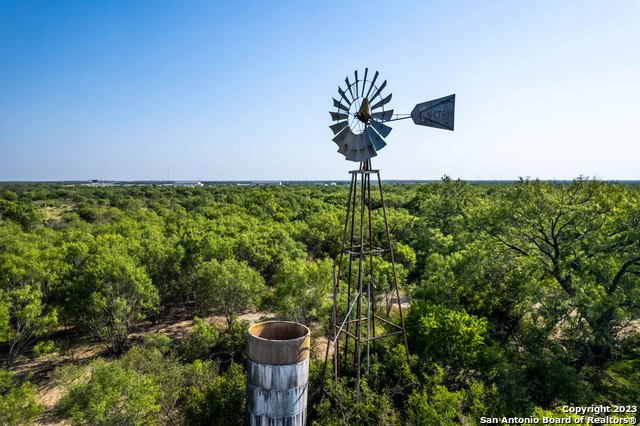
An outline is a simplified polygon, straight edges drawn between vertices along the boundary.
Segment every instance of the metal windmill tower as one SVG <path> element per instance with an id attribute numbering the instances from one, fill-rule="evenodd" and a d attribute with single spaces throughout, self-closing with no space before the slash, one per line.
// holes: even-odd
<path id="1" fill-rule="evenodd" d="M 333 289 L 332 338 L 325 354 L 325 373 L 329 351 L 329 346 L 333 345 L 334 378 L 344 375 L 355 375 L 358 394 L 363 364 L 368 374 L 370 348 L 379 339 L 401 335 L 408 359 L 408 348 L 397 280 L 395 260 L 379 170 L 372 169 L 371 160 L 386 144 L 385 140 L 392 130 L 385 122 L 412 118 L 415 124 L 450 130 L 454 128 L 455 94 L 416 105 L 411 114 L 396 114 L 386 106 L 391 100 L 393 94 L 382 95 L 388 81 L 380 83 L 378 70 L 371 78 L 368 68 L 364 68 L 364 75 L 354 72 L 354 80 L 345 79 L 346 90 L 338 87 L 339 99 L 333 98 L 333 105 L 337 110 L 329 112 L 334 123 L 330 127 L 335 136 L 333 140 L 347 160 L 359 163 L 359 169 L 350 171 L 351 181 L 342 238 L 342 249 L 334 277 Z M 390 260 L 393 275 L 391 284 L 398 310 L 400 325 L 378 315 L 376 300 L 377 281 L 374 257 L 386 257 Z M 381 207 L 385 230 L 383 241 L 374 241 L 372 218 L 374 204 Z M 377 183 L 372 195 L 371 175 Z"/>

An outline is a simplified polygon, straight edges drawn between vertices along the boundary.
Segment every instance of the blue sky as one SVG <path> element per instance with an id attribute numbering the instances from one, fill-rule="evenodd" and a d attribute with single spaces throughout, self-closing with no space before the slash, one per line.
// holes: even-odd
<path id="1" fill-rule="evenodd" d="M 582 175 L 610 179 L 640 179 L 640 1 L 491 2 L 377 1 L 266 2 L 160 1 L 30 1 L 0 0 L 0 180 L 166 179 L 168 166 L 171 180 L 304 179 L 346 179 L 356 164 L 344 160 L 331 140 L 329 112 L 339 84 L 356 69 L 376 69 L 388 80 L 394 111 L 409 113 L 416 103 L 456 93 L 456 130 L 452 132 L 416 126 L 409 120 L 394 123 L 387 145 L 372 162 L 385 179 L 437 179 L 445 175 L 465 179 L 513 179 L 523 176 L 566 180 Z"/>

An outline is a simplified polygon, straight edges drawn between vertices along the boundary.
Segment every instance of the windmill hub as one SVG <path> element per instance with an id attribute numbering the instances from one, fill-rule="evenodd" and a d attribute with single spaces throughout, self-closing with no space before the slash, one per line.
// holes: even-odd
<path id="1" fill-rule="evenodd" d="M 346 89 L 338 88 L 339 99 L 333 98 L 333 105 L 337 110 L 330 112 L 334 124 L 330 126 L 335 136 L 333 140 L 339 148 L 338 152 L 345 156 L 347 160 L 358 162 L 366 161 L 377 155 L 378 151 L 386 145 L 385 139 L 393 129 L 383 123 L 391 119 L 394 110 L 387 109 L 386 105 L 391 101 L 392 95 L 383 96 L 383 91 L 387 84 L 386 80 L 379 84 L 379 72 L 375 72 L 371 79 L 367 68 L 365 68 L 363 76 L 356 71 L 354 73 L 354 80 L 350 81 L 349 77 L 345 78 Z"/>
<path id="2" fill-rule="evenodd" d="M 372 114 L 371 107 L 369 102 L 367 98 L 364 98 L 358 112 L 356 113 L 356 117 L 363 123 L 368 123 L 371 118 Z"/>

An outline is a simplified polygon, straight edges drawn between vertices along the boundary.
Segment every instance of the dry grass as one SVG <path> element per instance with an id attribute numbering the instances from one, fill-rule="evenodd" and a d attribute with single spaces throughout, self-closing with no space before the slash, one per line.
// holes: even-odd
<path id="1" fill-rule="evenodd" d="M 44 216 L 46 221 L 57 221 L 61 219 L 66 213 L 73 211 L 73 207 L 69 205 L 63 204 L 58 206 L 48 205 L 42 206 L 40 209 Z"/>

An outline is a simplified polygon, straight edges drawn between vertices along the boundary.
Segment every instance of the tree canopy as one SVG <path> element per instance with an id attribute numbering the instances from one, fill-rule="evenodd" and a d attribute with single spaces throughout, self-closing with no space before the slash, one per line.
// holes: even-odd
<path id="1" fill-rule="evenodd" d="M 5 372 L 0 378 L 0 418 L 6 424 L 31 422 L 41 411 L 28 375 L 11 374 L 46 353 L 60 361 L 67 338 L 104 346 L 106 359 L 89 361 L 75 370 L 66 364 L 50 377 L 37 377 L 43 384 L 67 373 L 66 394 L 58 408 L 69 421 L 79 424 L 105 424 L 117 420 L 127 424 L 230 424 L 242 422 L 246 324 L 237 317 L 254 309 L 275 319 L 299 321 L 310 326 L 318 343 L 328 336 L 332 302 L 332 268 L 339 260 L 348 186 L 238 186 L 219 184 L 193 188 L 148 185 L 101 187 L 74 184 L 0 184 L 0 356 Z M 640 186 L 579 178 L 567 183 L 524 179 L 510 183 L 471 183 L 445 177 L 438 183 L 383 186 L 402 298 L 409 302 L 406 324 L 411 355 L 408 361 L 398 341 L 382 339 L 371 351 L 369 374 L 358 397 L 351 379 L 326 380 L 324 393 L 311 393 L 309 421 L 321 424 L 478 424 L 480 416 L 542 416 L 564 405 L 638 404 L 640 352 Z M 380 256 L 364 268 L 374 268 L 378 314 L 394 320 L 391 259 Z M 153 335 L 140 339 L 141 329 L 177 313 L 188 320 L 190 331 L 178 336 Z M 373 201 L 373 235 L 378 241 L 386 237 L 379 199 Z M 207 358 L 222 353 L 230 354 L 235 365 L 227 372 Z M 312 361 L 311 388 L 322 385 L 317 361 Z"/>

